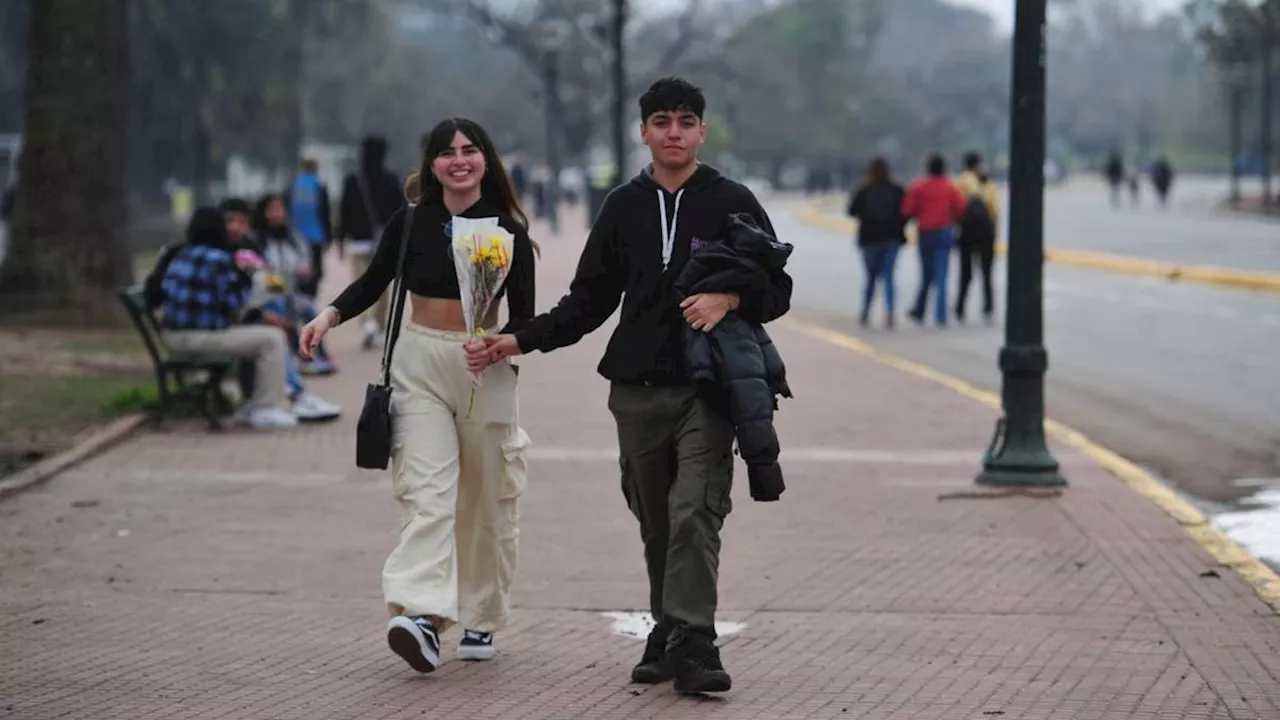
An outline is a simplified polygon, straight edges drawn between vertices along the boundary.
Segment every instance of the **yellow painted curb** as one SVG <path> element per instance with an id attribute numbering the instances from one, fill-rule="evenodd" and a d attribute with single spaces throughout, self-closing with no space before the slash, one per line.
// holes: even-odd
<path id="1" fill-rule="evenodd" d="M 1244 271 L 1211 266 L 1185 265 L 1084 250 L 1045 248 L 1045 262 L 1116 273 L 1272 293 L 1280 293 L 1280 274 Z M 852 237 L 857 227 L 855 220 L 831 214 L 827 209 L 833 206 L 833 201 L 829 199 L 806 204 L 795 212 L 798 219 L 807 224 Z M 1007 245 L 1001 241 L 996 247 L 997 254 L 1006 254 Z M 908 229 L 908 242 L 915 242 L 914 230 Z"/>
<path id="2" fill-rule="evenodd" d="M 1081 432 L 1054 420 L 1046 419 L 1045 428 L 1050 435 L 1069 447 L 1081 452 L 1173 518 L 1195 542 L 1203 548 L 1219 563 L 1234 570 L 1256 591 L 1260 598 L 1280 614 L 1280 576 L 1212 524 L 1202 512 L 1163 485 L 1138 466 L 1114 452 L 1092 441 Z M 826 343 L 854 352 L 891 367 L 934 382 L 995 409 L 1001 408 L 1001 399 L 998 395 L 930 367 L 881 350 L 854 337 L 816 325 L 784 317 L 780 322 L 785 326 Z"/>

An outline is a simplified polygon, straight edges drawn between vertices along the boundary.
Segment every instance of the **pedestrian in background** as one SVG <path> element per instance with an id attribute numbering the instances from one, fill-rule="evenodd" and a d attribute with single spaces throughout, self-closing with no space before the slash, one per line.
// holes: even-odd
<path id="1" fill-rule="evenodd" d="M 964 212 L 967 203 L 963 194 L 947 176 L 946 160 L 936 153 L 929 156 L 926 165 L 927 174 L 913 182 L 907 190 L 903 201 L 902 210 L 905 217 L 916 222 L 922 278 L 915 304 L 908 315 L 918 323 L 923 323 L 930 290 L 935 290 L 935 322 L 940 328 L 947 325 L 947 282 L 951 251 L 954 245 L 954 231 Z"/>
<path id="2" fill-rule="evenodd" d="M 960 323 L 965 321 L 967 298 L 975 263 L 981 271 L 983 286 L 983 318 L 989 325 L 992 320 L 994 305 L 992 273 L 999 218 L 999 201 L 996 188 L 986 173 L 984 160 L 979 153 L 968 153 L 963 160 L 965 168 L 955 182 L 966 199 L 966 208 L 959 224 L 958 250 L 960 265 L 960 279 L 955 308 L 955 316 Z"/>
<path id="3" fill-rule="evenodd" d="M 340 203 L 339 244 L 340 253 L 350 250 L 353 275 L 360 276 L 364 274 L 373 258 L 384 228 L 394 214 L 405 206 L 404 192 L 400 180 L 384 166 L 388 148 L 385 138 L 370 136 L 362 140 L 360 162 L 357 170 L 344 178 Z M 386 292 L 363 315 L 362 325 L 363 347 L 368 350 L 378 345 L 388 320 L 389 310 Z"/>
<path id="4" fill-rule="evenodd" d="M 895 293 L 894 272 L 899 249 L 906 241 L 905 231 L 906 221 L 902 208 L 905 192 L 901 186 L 892 181 L 890 164 L 883 157 L 876 157 L 869 163 L 864 180 L 852 195 L 847 209 L 848 215 L 858 221 L 857 242 L 865 269 L 865 278 L 859 322 L 865 327 L 869 322 L 869 315 L 878 280 L 883 283 L 886 328 L 893 328 L 895 324 Z"/>
<path id="5" fill-rule="evenodd" d="M 283 199 L 288 210 L 288 218 L 293 230 L 305 241 L 308 252 L 308 263 L 310 271 L 306 277 L 301 279 L 295 290 L 299 293 L 314 299 L 318 292 L 318 286 L 323 275 L 324 255 L 332 238 L 332 224 L 329 195 L 326 186 L 319 180 L 317 160 L 303 157 L 300 164 L 300 172 Z"/>

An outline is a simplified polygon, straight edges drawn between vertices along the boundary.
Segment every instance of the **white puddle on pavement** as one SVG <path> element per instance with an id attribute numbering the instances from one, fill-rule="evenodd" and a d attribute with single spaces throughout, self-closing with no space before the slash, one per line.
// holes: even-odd
<path id="1" fill-rule="evenodd" d="M 647 638 L 654 624 L 649 612 L 606 612 L 601 614 L 612 620 L 611 631 L 616 634 L 643 640 Z M 740 632 L 746 627 L 745 623 L 726 621 L 716 621 L 715 625 L 717 635 L 721 637 Z"/>
<path id="2" fill-rule="evenodd" d="M 1237 502 L 1238 509 L 1216 514 L 1212 517 L 1212 523 L 1260 559 L 1274 566 L 1280 565 L 1280 487 L 1272 486 Z"/>

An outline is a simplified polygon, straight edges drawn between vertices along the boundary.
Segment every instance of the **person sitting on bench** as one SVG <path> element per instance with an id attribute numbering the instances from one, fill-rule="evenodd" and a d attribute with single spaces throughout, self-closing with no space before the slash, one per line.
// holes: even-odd
<path id="1" fill-rule="evenodd" d="M 269 325 L 239 325 L 251 286 L 251 278 L 237 267 L 228 238 L 223 213 L 217 208 L 203 207 L 195 210 L 187 230 L 187 241 L 173 254 L 164 270 L 160 307 L 162 332 L 169 347 L 181 352 L 221 354 L 253 361 L 256 373 L 253 393 L 239 415 L 254 429 L 265 430 L 287 429 L 297 426 L 296 416 L 281 407 L 286 399 L 286 373 L 288 342 L 282 329 Z"/>

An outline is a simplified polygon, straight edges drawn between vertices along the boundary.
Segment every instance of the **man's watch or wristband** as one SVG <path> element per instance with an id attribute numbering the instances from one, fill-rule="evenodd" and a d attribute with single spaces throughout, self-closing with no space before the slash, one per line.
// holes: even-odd
<path id="1" fill-rule="evenodd" d="M 342 317 L 340 311 L 334 306 L 330 305 L 325 308 L 325 310 L 332 313 L 333 317 L 333 325 L 340 325 L 342 321 Z"/>

